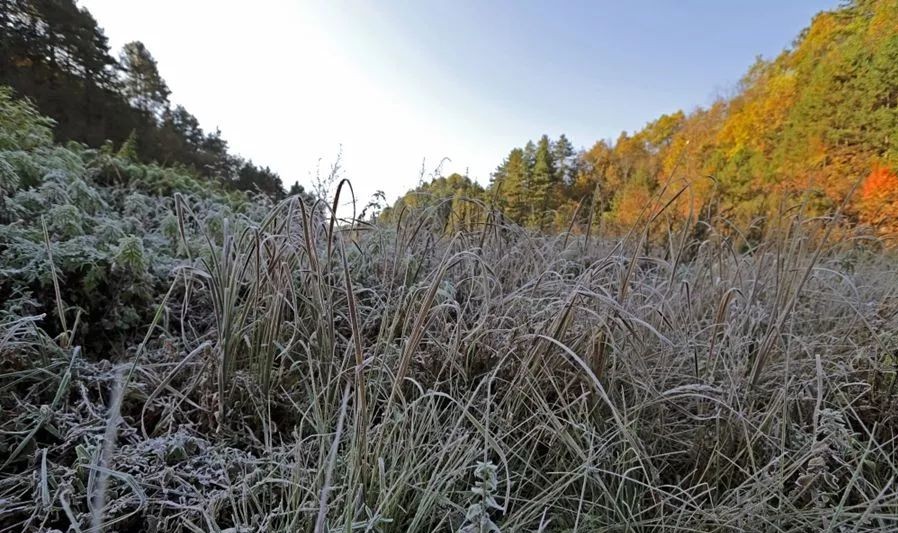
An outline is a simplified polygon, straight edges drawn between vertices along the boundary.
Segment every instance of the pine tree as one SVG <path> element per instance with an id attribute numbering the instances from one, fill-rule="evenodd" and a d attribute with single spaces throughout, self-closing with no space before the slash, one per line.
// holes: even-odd
<path id="1" fill-rule="evenodd" d="M 526 144 L 523 149 L 523 153 L 524 159 L 528 173 L 531 172 L 535 163 L 536 153 L 537 150 L 536 145 L 532 140 L 528 140 Z"/>
<path id="2" fill-rule="evenodd" d="M 535 153 L 532 173 L 528 189 L 529 189 L 530 211 L 529 216 L 531 224 L 536 227 L 543 228 L 548 217 L 548 212 L 556 206 L 555 198 L 557 179 L 557 174 L 554 163 L 549 140 L 547 135 L 543 135 L 538 142 Z"/>
<path id="3" fill-rule="evenodd" d="M 564 134 L 561 134 L 557 141 L 552 144 L 552 154 L 555 166 L 557 182 L 567 185 L 571 185 L 576 177 L 577 158 L 573 146 Z"/>
<path id="4" fill-rule="evenodd" d="M 121 64 L 124 74 L 122 82 L 122 91 L 134 107 L 157 118 L 161 118 L 168 108 L 170 91 L 160 74 L 155 60 L 145 46 L 140 41 L 134 41 L 126 44 L 123 48 L 121 56 Z"/>
<path id="5" fill-rule="evenodd" d="M 524 150 L 515 147 L 510 153 L 501 167 L 501 172 L 498 176 L 501 196 L 504 200 L 504 208 L 506 216 L 518 223 L 523 223 L 527 212 L 528 200 L 528 193 L 527 184 L 529 172 Z"/>
<path id="6" fill-rule="evenodd" d="M 166 121 L 170 122 L 173 128 L 184 141 L 192 148 L 197 149 L 201 147 L 205 137 L 205 135 L 197 119 L 182 106 L 178 105 L 174 109 L 166 114 Z"/>

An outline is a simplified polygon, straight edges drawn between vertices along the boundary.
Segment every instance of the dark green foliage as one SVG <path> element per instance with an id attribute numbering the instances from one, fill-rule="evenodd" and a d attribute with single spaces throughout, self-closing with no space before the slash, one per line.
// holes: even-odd
<path id="1" fill-rule="evenodd" d="M 115 146 L 125 146 L 122 155 L 137 161 L 183 166 L 183 170 L 239 190 L 265 193 L 274 198 L 282 198 L 284 193 L 280 178 L 268 168 L 263 168 L 228 153 L 227 143 L 219 132 L 205 133 L 191 114 L 180 105 L 171 110 L 168 99 L 169 91 L 149 50 L 141 42 L 131 42 L 125 45 L 119 62 L 112 57 L 105 34 L 87 10 L 77 6 L 73 0 L 0 0 L 0 84 L 12 87 L 18 96 L 32 98 L 41 114 L 55 119 L 55 138 L 63 142 L 73 140 L 97 149 L 110 141 Z"/>
<path id="2" fill-rule="evenodd" d="M 578 169 L 578 161 L 577 154 L 574 147 L 564 134 L 561 134 L 557 140 L 552 145 L 552 159 L 554 163 L 556 173 L 555 180 L 557 184 L 567 186 L 572 184 L 577 177 Z"/>
<path id="3" fill-rule="evenodd" d="M 531 140 L 522 148 L 512 149 L 507 157 L 491 176 L 490 194 L 496 197 L 498 206 L 509 219 L 521 224 L 537 228 L 546 228 L 553 220 L 553 213 L 567 197 L 566 189 L 572 185 L 578 165 L 573 147 L 563 134 L 555 143 L 549 139 L 547 135 L 543 135 L 535 145 Z"/>
<path id="4" fill-rule="evenodd" d="M 122 73 L 121 86 L 122 93 L 136 109 L 157 118 L 161 117 L 163 112 L 168 110 L 170 91 L 158 71 L 157 63 L 145 46 L 138 40 L 124 45 L 120 61 Z"/>
<path id="5" fill-rule="evenodd" d="M 558 193 L 556 186 L 558 184 L 556 170 L 548 137 L 544 134 L 538 142 L 533 165 L 528 184 L 530 207 L 529 222 L 536 227 L 544 227 L 547 215 L 554 206 Z"/>

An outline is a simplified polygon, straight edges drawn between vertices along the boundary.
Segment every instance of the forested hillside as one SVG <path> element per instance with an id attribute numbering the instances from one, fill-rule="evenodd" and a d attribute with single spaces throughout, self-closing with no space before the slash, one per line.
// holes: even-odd
<path id="1" fill-rule="evenodd" d="M 140 41 L 126 43 L 117 60 L 111 53 L 106 36 L 91 14 L 72 0 L 0 0 L 0 84 L 12 87 L 18 97 L 27 97 L 34 101 L 41 113 L 54 119 L 56 141 L 78 141 L 96 149 L 109 143 L 108 149 L 130 152 L 142 161 L 180 167 L 193 175 L 220 182 L 229 188 L 263 192 L 277 199 L 285 195 L 280 177 L 274 172 L 228 152 L 228 144 L 219 131 L 205 132 L 197 120 L 184 106 L 173 106 L 169 100 L 170 92 L 150 51 Z"/>
<path id="2" fill-rule="evenodd" d="M 732 97 L 718 100 L 708 108 L 668 113 L 635 132 L 622 134 L 612 142 L 601 140 L 578 154 L 564 136 L 554 141 L 545 137 L 512 150 L 493 174 L 487 190 L 478 197 L 499 207 L 509 219 L 533 228 L 566 229 L 573 221 L 580 232 L 590 223 L 626 229 L 641 217 L 649 218 L 676 196 L 662 220 L 674 225 L 701 222 L 762 230 L 765 218 L 800 202 L 812 215 L 828 212 L 842 204 L 856 182 L 861 181 L 844 213 L 856 222 L 876 226 L 883 234 L 898 230 L 898 42 L 898 2 L 891 0 L 855 0 L 815 17 L 790 48 L 771 60 L 760 59 L 749 68 Z M 441 195 L 431 185 L 413 194 Z M 399 205 L 411 203 L 407 197 Z"/>

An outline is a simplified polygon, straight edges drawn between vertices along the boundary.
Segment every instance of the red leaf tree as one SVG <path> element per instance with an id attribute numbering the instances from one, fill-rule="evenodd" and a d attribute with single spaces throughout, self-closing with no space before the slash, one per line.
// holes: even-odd
<path id="1" fill-rule="evenodd" d="M 858 212 L 861 221 L 874 227 L 881 232 L 891 232 L 898 231 L 898 175 L 893 170 L 886 167 L 876 167 L 866 179 L 861 188 L 857 204 Z"/>

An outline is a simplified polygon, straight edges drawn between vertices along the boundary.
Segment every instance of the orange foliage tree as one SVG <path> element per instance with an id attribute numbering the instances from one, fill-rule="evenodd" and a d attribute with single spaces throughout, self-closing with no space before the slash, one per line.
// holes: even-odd
<path id="1" fill-rule="evenodd" d="M 883 232 L 893 232 L 898 231 L 898 175 L 891 169 L 884 167 L 876 167 L 866 179 L 861 188 L 857 204 L 858 212 L 861 221 L 870 225 Z"/>

